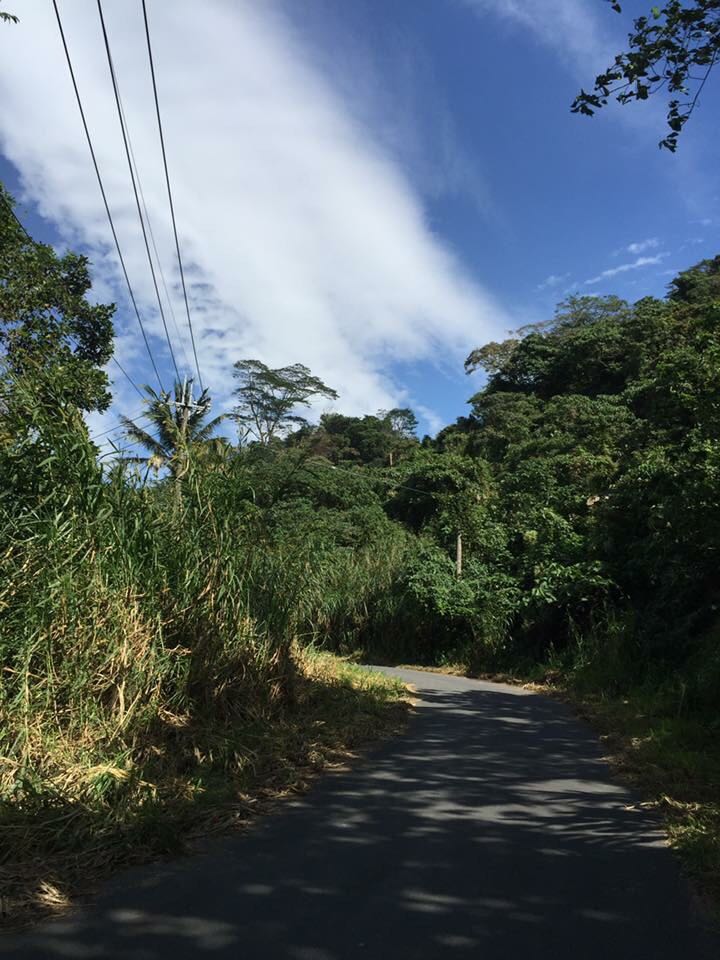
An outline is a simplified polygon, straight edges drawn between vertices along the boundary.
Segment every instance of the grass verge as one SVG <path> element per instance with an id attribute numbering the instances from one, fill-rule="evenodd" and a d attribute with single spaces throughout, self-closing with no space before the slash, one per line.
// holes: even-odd
<path id="1" fill-rule="evenodd" d="M 121 759 L 113 755 L 107 763 L 62 768 L 52 783 L 25 782 L 17 802 L 6 800 L 0 809 L 0 890 L 3 923 L 14 926 L 69 907 L 118 867 L 180 853 L 201 836 L 247 825 L 274 801 L 303 790 L 322 770 L 343 765 L 371 742 L 400 731 L 406 720 L 409 700 L 401 683 L 324 653 L 305 651 L 299 654 L 294 703 L 270 717 L 262 716 L 222 728 L 205 726 L 191 717 L 166 715 L 162 730 Z"/>

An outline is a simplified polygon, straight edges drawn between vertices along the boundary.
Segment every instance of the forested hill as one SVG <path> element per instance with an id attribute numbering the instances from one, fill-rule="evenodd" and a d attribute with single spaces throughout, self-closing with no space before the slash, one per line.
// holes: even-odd
<path id="1" fill-rule="evenodd" d="M 415 450 L 410 443 L 397 451 L 394 468 L 388 468 L 387 447 L 367 445 L 374 419 L 324 417 L 320 426 L 302 433 L 311 450 L 336 462 L 385 463 L 384 511 L 417 536 L 396 585 L 402 628 L 391 630 L 405 656 L 437 658 L 459 656 L 477 667 L 571 661 L 581 656 L 618 689 L 652 673 L 663 678 L 696 656 L 697 665 L 683 682 L 708 705 L 720 696 L 720 652 L 713 632 L 718 618 L 720 523 L 718 480 L 720 464 L 720 256 L 682 273 L 670 284 L 667 299 L 645 298 L 632 305 L 616 297 L 574 297 L 560 304 L 552 321 L 523 329 L 512 339 L 479 347 L 468 356 L 467 370 L 483 369 L 488 384 L 470 399 L 470 413 Z M 456 534 L 462 534 L 464 560 L 461 578 L 455 574 Z"/>
<path id="2" fill-rule="evenodd" d="M 659 662 L 674 667 L 696 653 L 717 622 L 720 505 L 718 498 L 720 450 L 720 257 L 680 274 L 670 285 L 666 300 L 645 298 L 632 305 L 615 297 L 574 297 L 559 306 L 553 321 L 524 330 L 517 338 L 480 347 L 468 356 L 467 369 L 483 368 L 488 374 L 487 386 L 471 398 L 471 413 L 440 433 L 434 445 L 439 455 L 461 455 L 483 465 L 490 479 L 485 501 L 469 512 L 465 525 L 468 576 L 477 578 L 477 633 L 517 656 L 543 658 L 566 647 L 597 643 L 602 670 L 617 671 L 616 683 L 626 683 Z M 716 702 L 720 688 L 720 651 L 713 641 L 703 649 L 702 667 L 695 676 L 697 695 Z"/>

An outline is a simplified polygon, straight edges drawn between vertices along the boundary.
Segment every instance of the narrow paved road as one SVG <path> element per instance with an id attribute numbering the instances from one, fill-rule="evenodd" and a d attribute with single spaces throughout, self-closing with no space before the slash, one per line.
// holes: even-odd
<path id="1" fill-rule="evenodd" d="M 328 776 L 300 801 L 290 803 L 244 836 L 215 841 L 207 853 L 167 866 L 137 869 L 124 874 L 87 910 L 11 940 L 0 940 L 0 954 L 21 958 L 241 958 L 245 960 L 339 960 L 401 958 L 596 960 L 688 960 L 720 957 L 720 942 L 699 927 L 673 858 L 648 815 L 626 809 L 631 797 L 611 780 L 594 737 L 560 704 L 512 687 L 412 671 L 388 671 L 417 685 L 419 709 L 406 735 L 387 744 L 348 773 Z"/>

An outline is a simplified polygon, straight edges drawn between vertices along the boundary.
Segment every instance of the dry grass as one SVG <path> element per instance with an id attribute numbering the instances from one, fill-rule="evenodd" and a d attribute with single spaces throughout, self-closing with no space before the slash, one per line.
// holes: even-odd
<path id="1" fill-rule="evenodd" d="M 271 505 L 298 466 L 292 458 L 281 458 L 266 477 L 237 457 L 223 474 L 197 469 L 186 477 L 181 491 L 164 482 L 146 486 L 120 468 L 103 475 L 86 431 L 41 408 L 31 429 L 18 426 L 17 436 L 29 441 L 0 448 L 0 460 L 12 485 L 0 499 L 0 901 L 6 920 L 62 907 L 88 884 L 124 863 L 177 852 L 189 837 L 253 817 L 261 800 L 300 788 L 319 770 L 338 762 L 364 741 L 393 728 L 403 710 L 395 685 L 325 658 L 292 652 L 300 640 L 331 629 L 360 629 L 377 576 L 390 577 L 396 561 L 372 542 L 357 550 L 347 550 L 348 523 L 332 525 L 326 515 L 289 500 L 278 513 L 255 505 L 256 487 Z M 378 505 L 372 518 L 383 544 L 388 523 Z"/>
<path id="2" fill-rule="evenodd" d="M 320 772 L 348 763 L 365 745 L 403 729 L 409 704 L 403 685 L 325 654 L 299 653 L 294 705 L 275 710 L 272 718 L 260 713 L 240 726 L 233 722 L 222 728 L 196 723 L 191 715 L 162 714 L 154 738 L 105 763 L 81 763 L 82 751 L 54 752 L 55 775 L 52 781 L 34 784 L 36 804 L 28 786 L 21 802 L 4 804 L 1 812 L 4 841 L 0 853 L 0 894 L 5 924 L 18 925 L 63 910 L 89 892 L 100 880 L 123 865 L 176 854 L 205 834 L 245 827 L 274 802 L 305 789 Z M 63 768 L 63 756 L 72 760 Z"/>

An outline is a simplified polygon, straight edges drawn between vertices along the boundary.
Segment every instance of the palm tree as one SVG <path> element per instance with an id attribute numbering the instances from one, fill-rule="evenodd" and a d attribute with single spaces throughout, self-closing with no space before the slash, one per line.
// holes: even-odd
<path id="1" fill-rule="evenodd" d="M 208 390 L 204 389 L 197 401 L 193 401 L 190 387 L 192 383 L 182 384 L 176 380 L 174 387 L 174 400 L 168 392 L 156 393 L 149 385 L 144 388 L 149 397 L 149 407 L 144 417 L 149 419 L 156 435 L 144 429 L 127 417 L 121 417 L 128 439 L 146 449 L 149 455 L 124 458 L 128 462 L 145 464 L 148 468 L 159 470 L 166 467 L 173 479 L 179 480 L 186 474 L 192 458 L 220 453 L 220 448 L 225 444 L 221 438 L 213 438 L 212 434 L 225 418 L 224 414 L 204 422 L 212 404 Z"/>

